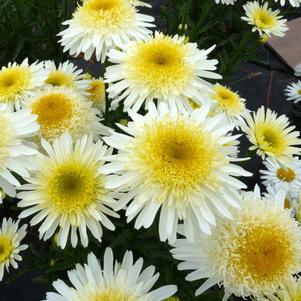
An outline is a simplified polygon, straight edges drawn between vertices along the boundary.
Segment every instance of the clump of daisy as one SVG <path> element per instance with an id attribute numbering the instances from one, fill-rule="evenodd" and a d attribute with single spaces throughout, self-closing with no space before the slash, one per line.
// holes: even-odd
<path id="1" fill-rule="evenodd" d="M 101 77 L 97 79 L 93 78 L 92 79 L 88 88 L 87 91 L 89 94 L 88 99 L 93 103 L 95 107 L 99 108 L 101 112 L 104 112 L 105 111 L 106 101 L 105 84 L 102 77 Z"/>
<path id="2" fill-rule="evenodd" d="M 153 27 L 154 18 L 138 12 L 138 8 L 140 1 L 131 2 L 127 0 L 84 0 L 82 5 L 79 5 L 73 14 L 73 18 L 62 23 L 69 27 L 58 34 L 61 38 L 60 42 L 64 48 L 64 51 L 68 51 L 72 55 L 77 56 L 83 52 L 85 60 L 89 60 L 94 53 L 98 62 L 100 60 L 104 63 L 108 50 L 113 49 L 134 40 L 145 39 L 151 32 L 148 28 Z"/>
<path id="3" fill-rule="evenodd" d="M 294 157 L 292 159 L 285 163 L 280 162 L 275 159 L 271 157 L 266 159 L 263 163 L 267 169 L 263 170 L 260 170 L 262 180 L 265 186 L 272 186 L 278 189 L 282 189 L 288 193 L 293 195 L 293 196 L 297 197 L 299 192 L 301 188 L 301 163 L 299 159 Z"/>
<path id="4" fill-rule="evenodd" d="M 213 88 L 210 97 L 215 103 L 213 105 L 211 109 L 214 113 L 220 113 L 222 112 L 226 114 L 229 119 L 229 122 L 232 122 L 237 125 L 243 121 L 242 117 L 246 111 L 245 103 L 245 99 L 241 98 L 239 94 L 233 91 L 229 88 L 220 84 L 216 84 Z"/>
<path id="5" fill-rule="evenodd" d="M 279 15 L 280 11 L 278 10 L 273 11 L 272 9 L 268 7 L 268 1 L 261 5 L 259 1 L 254 1 L 250 2 L 247 2 L 243 7 L 245 11 L 246 15 L 241 18 L 246 21 L 253 26 L 252 30 L 253 32 L 257 30 L 261 36 L 266 35 L 269 37 L 273 35 L 280 37 L 284 36 L 286 31 L 288 30 L 287 23 L 286 25 L 287 20 L 281 18 L 283 17 Z"/>
<path id="6" fill-rule="evenodd" d="M 19 228 L 19 221 L 14 222 L 11 218 L 7 219 L 5 217 L 2 221 L 2 225 L 0 229 L 0 282 L 3 278 L 5 269 L 8 273 L 11 265 L 14 269 L 18 269 L 18 265 L 17 261 L 21 261 L 22 257 L 18 254 L 22 251 L 28 248 L 28 245 L 22 244 L 20 243 L 26 235 L 26 231 L 27 225 L 25 224 Z"/>
<path id="7" fill-rule="evenodd" d="M 301 81 L 299 80 L 298 82 L 288 85 L 286 89 L 285 90 L 287 98 L 287 100 L 290 100 L 294 102 L 295 103 L 297 103 L 301 101 Z"/>
<path id="8" fill-rule="evenodd" d="M 159 278 L 159 274 L 155 272 L 155 266 L 149 266 L 143 270 L 143 259 L 139 258 L 136 262 L 131 251 L 126 251 L 121 263 L 114 260 L 112 249 L 107 248 L 105 252 L 102 265 L 93 253 L 88 254 L 87 262 L 84 266 L 77 264 L 75 269 L 68 272 L 68 276 L 73 286 L 70 286 L 61 280 L 54 281 L 53 286 L 58 293 L 47 293 L 46 301 L 59 300 L 90 301 L 136 301 L 140 300 L 151 301 L 161 301 L 173 295 L 177 290 L 176 285 L 167 285 L 150 291 L 153 286 Z"/>
<path id="9" fill-rule="evenodd" d="M 88 101 L 85 97 L 73 89 L 62 87 L 51 87 L 45 90 L 39 90 L 31 97 L 26 100 L 26 105 L 37 117 L 37 121 L 40 126 L 40 137 L 48 140 L 52 140 L 61 136 L 64 132 L 68 131 L 74 139 L 79 138 L 86 134 L 91 134 L 95 137 L 100 134 L 107 134 L 108 132 L 106 128 L 99 122 L 100 120 L 96 115 L 100 113 L 98 109 L 92 107 L 92 103 Z"/>
<path id="10" fill-rule="evenodd" d="M 300 7 L 301 1 L 301 0 L 289 0 L 288 2 L 294 7 Z M 274 1 L 277 2 L 279 1 L 282 6 L 284 6 L 286 4 L 286 0 L 276 0 Z"/>
<path id="11" fill-rule="evenodd" d="M 208 278 L 196 292 L 197 296 L 216 284 L 222 284 L 225 289 L 225 300 L 232 294 L 238 297 L 256 297 L 262 294 L 273 294 L 284 282 L 289 280 L 292 274 L 300 272 L 301 245 L 300 236 L 301 232 L 298 222 L 291 217 L 289 211 L 279 207 L 276 201 L 262 199 L 257 193 L 248 192 L 242 194 L 241 210 L 233 210 L 233 220 L 219 218 L 211 236 L 204 236 L 200 234 L 196 242 L 190 242 L 186 239 L 177 240 L 171 252 L 175 258 L 184 261 L 177 266 L 181 270 L 195 270 L 186 277 L 187 281 L 192 281 L 203 278 Z"/>
<path id="12" fill-rule="evenodd" d="M 135 228 L 150 227 L 154 220 L 157 212 L 160 212 L 159 230 L 160 240 L 175 241 L 179 222 L 183 221 L 186 234 L 191 241 L 200 230 L 210 235 L 211 231 L 211 225 L 215 225 L 215 216 L 220 215 L 231 218 L 229 207 L 239 207 L 239 195 L 237 190 L 244 188 L 244 184 L 235 177 L 252 175 L 233 163 L 239 159 L 230 156 L 236 151 L 231 142 L 238 138 L 227 134 L 233 129 L 223 113 L 211 118 L 207 116 L 210 105 L 205 105 L 191 113 L 183 113 L 169 112 L 164 104 L 159 105 L 158 110 L 153 103 L 149 108 L 149 113 L 144 116 L 128 111 L 133 121 L 124 126 L 118 125 L 127 134 L 114 133 L 109 137 L 104 138 L 106 143 L 118 150 L 117 154 L 108 158 L 112 163 L 104 165 L 103 171 L 112 175 L 107 184 L 108 188 L 128 191 L 127 195 L 120 197 L 117 208 L 121 209 L 131 200 L 131 204 L 127 206 L 126 213 L 128 223 L 136 217 Z"/>
<path id="13" fill-rule="evenodd" d="M 206 50 L 199 50 L 196 43 L 184 43 L 184 37 L 176 36 L 172 37 L 156 32 L 154 37 L 150 37 L 145 41 L 140 41 L 125 45 L 122 50 L 111 50 L 109 53 L 109 61 L 117 65 L 109 66 L 106 70 L 105 76 L 106 82 L 113 83 L 107 90 L 110 98 L 114 98 L 113 104 L 123 101 L 125 111 L 131 108 L 136 112 L 145 103 L 147 105 L 155 99 L 168 104 L 170 108 L 177 108 L 182 111 L 191 109 L 187 98 L 193 98 L 199 94 L 199 90 L 207 90 L 212 85 L 203 78 L 218 79 L 222 77 L 215 72 L 218 61 L 214 59 L 209 61 L 208 57 L 209 53 L 214 49 L 214 46 Z"/>
<path id="14" fill-rule="evenodd" d="M 15 195 L 15 190 L 14 186 L 20 186 L 20 183 L 15 174 L 22 176 L 20 177 L 28 176 L 28 172 L 27 170 L 30 166 L 28 158 L 37 153 L 33 145 L 28 144 L 27 139 L 29 139 L 38 133 L 39 127 L 38 123 L 36 121 L 36 116 L 32 115 L 30 111 L 26 109 L 22 109 L 16 112 L 12 112 L 8 106 L 2 104 L 0 107 L 0 189 L 13 198 Z"/>
<path id="15" fill-rule="evenodd" d="M 87 228 L 98 241 L 101 241 L 102 233 L 102 225 L 111 230 L 115 229 L 113 224 L 106 216 L 119 217 L 111 208 L 115 205 L 114 195 L 111 191 L 105 188 L 107 177 L 100 171 L 104 163 L 104 156 L 109 155 L 111 152 L 100 141 L 94 143 L 91 136 L 85 136 L 80 139 L 73 141 L 70 135 L 66 133 L 54 141 L 52 146 L 46 140 L 42 140 L 42 145 L 47 155 L 38 154 L 33 162 L 33 170 L 27 180 L 28 184 L 23 185 L 20 189 L 25 191 L 18 193 L 18 198 L 23 199 L 18 203 L 18 207 L 25 208 L 22 212 L 19 217 L 24 218 L 34 214 L 34 216 L 29 224 L 34 225 L 43 222 L 39 228 L 40 238 L 46 240 L 53 236 L 56 230 L 58 230 L 58 245 L 64 248 L 69 237 L 71 240 L 71 244 L 74 248 L 78 242 L 78 232 L 83 246 L 88 246 Z"/>
<path id="16" fill-rule="evenodd" d="M 42 63 L 35 62 L 30 65 L 27 58 L 21 64 L 13 63 L 9 63 L 8 66 L 3 66 L 0 71 L 0 103 L 5 103 L 12 109 L 20 109 L 23 103 L 25 97 L 29 95 L 36 89 L 43 85 L 47 75 L 46 74 Z"/>
<path id="17" fill-rule="evenodd" d="M 84 78 L 83 70 L 79 69 L 72 63 L 68 61 L 60 63 L 57 68 L 53 61 L 45 61 L 44 63 L 45 69 L 47 73 L 47 77 L 45 81 L 46 87 L 62 87 L 73 88 L 82 93 L 83 94 L 87 94 L 86 90 L 87 90 L 90 84 L 90 80 Z"/>
<path id="18" fill-rule="evenodd" d="M 261 156 L 264 159 L 266 155 L 273 157 L 281 161 L 288 161 L 292 156 L 300 154 L 300 146 L 301 142 L 298 131 L 294 131 L 295 127 L 290 125 L 288 118 L 284 115 L 277 116 L 277 114 L 269 109 L 262 107 L 255 112 L 245 114 L 245 124 L 241 125 L 242 130 L 246 133 L 249 140 L 253 145 L 249 150 L 257 150 L 257 154 Z"/>
<path id="19" fill-rule="evenodd" d="M 296 65 L 294 69 L 295 74 L 297 77 L 301 77 L 301 63 L 297 65 Z"/>

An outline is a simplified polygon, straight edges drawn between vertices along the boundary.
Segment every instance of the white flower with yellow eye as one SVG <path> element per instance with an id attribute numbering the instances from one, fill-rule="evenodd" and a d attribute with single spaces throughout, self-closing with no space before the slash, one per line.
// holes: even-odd
<path id="1" fill-rule="evenodd" d="M 297 103 L 301 101 L 301 81 L 299 80 L 298 82 L 288 85 L 286 89 L 285 90 L 287 98 L 287 100 L 290 100 L 294 102 L 295 103 Z"/>
<path id="2" fill-rule="evenodd" d="M 4 218 L 2 221 L 2 225 L 0 228 L 0 282 L 3 278 L 5 269 L 8 273 L 11 265 L 14 269 L 18 269 L 18 265 L 17 261 L 21 261 L 22 257 L 18 254 L 22 251 L 28 248 L 28 245 L 22 244 L 20 243 L 26 235 L 26 230 L 27 226 L 26 224 L 19 228 L 19 221 L 15 222 L 10 218 L 8 219 Z"/>
<path id="3" fill-rule="evenodd" d="M 47 293 L 45 301 L 128 301 L 161 301 L 173 295 L 177 290 L 176 285 L 167 285 L 150 291 L 159 277 L 159 273 L 155 273 L 155 266 L 149 266 L 143 270 L 143 259 L 139 258 L 136 262 L 131 251 L 126 251 L 121 263 L 114 260 L 112 249 L 107 248 L 104 254 L 103 260 L 99 261 L 93 253 L 88 254 L 87 262 L 84 266 L 77 264 L 75 269 L 68 272 L 68 277 L 73 286 L 70 286 L 61 280 L 54 281 L 53 285 L 58 293 Z"/>
<path id="4" fill-rule="evenodd" d="M 301 269 L 301 243 L 300 238 L 301 232 L 298 222 L 291 217 L 289 211 L 279 207 L 277 200 L 262 199 L 257 191 L 242 193 L 241 210 L 232 209 L 233 220 L 218 218 L 216 225 L 213 229 L 211 236 L 204 236 L 200 232 L 195 242 L 190 242 L 186 239 L 178 239 L 171 251 L 175 258 L 184 262 L 178 265 L 179 270 L 194 270 L 185 278 L 189 281 L 207 278 L 196 292 L 196 295 L 200 295 L 216 284 L 222 284 L 225 290 L 224 301 L 232 294 L 244 298 L 248 297 L 255 298 L 264 294 L 272 294 L 294 274 L 298 274 Z"/>
<path id="5" fill-rule="evenodd" d="M 107 158 L 111 163 L 105 165 L 102 170 L 107 173 L 112 175 L 107 184 L 107 188 L 129 192 L 125 195 L 120 197 L 116 209 L 124 208 L 131 200 L 130 205 L 125 209 L 128 223 L 136 217 L 135 228 L 150 227 L 154 221 L 156 214 L 160 211 L 159 230 L 160 240 L 175 241 L 179 222 L 183 221 L 186 235 L 192 241 L 200 230 L 210 235 L 217 214 L 231 219 L 230 207 L 239 207 L 239 189 L 245 188 L 244 184 L 235 177 L 248 176 L 252 174 L 232 163 L 241 159 L 235 158 L 236 150 L 232 143 L 238 136 L 227 135 L 233 128 L 223 113 L 211 118 L 207 116 L 210 105 L 205 105 L 191 113 L 180 113 L 176 111 L 171 112 L 163 103 L 157 109 L 154 104 L 149 107 L 148 115 L 142 116 L 132 111 L 128 112 L 133 121 L 124 126 L 118 125 L 127 134 L 114 133 L 109 137 L 103 137 L 106 143 L 118 150 L 117 154 Z"/>
<path id="6" fill-rule="evenodd" d="M 97 61 L 101 60 L 104 63 L 108 50 L 116 48 L 128 43 L 133 40 L 138 40 L 145 39 L 151 32 L 148 28 L 153 27 L 154 17 L 139 13 L 137 8 L 141 3 L 138 1 L 118 0 L 84 0 L 82 5 L 78 6 L 71 19 L 62 23 L 69 27 L 58 34 L 61 38 L 60 42 L 64 48 L 64 52 L 68 50 L 71 55 L 76 56 L 83 52 L 85 60 L 89 60 L 95 52 Z"/>
<path id="7" fill-rule="evenodd" d="M 78 231 L 82 245 L 87 246 L 88 242 L 87 228 L 99 242 L 101 241 L 103 232 L 102 225 L 111 230 L 116 228 L 107 216 L 120 217 L 111 208 L 116 204 L 114 193 L 104 187 L 108 178 L 100 171 L 104 163 L 104 156 L 112 153 L 100 141 L 94 143 L 91 136 L 89 137 L 85 136 L 73 142 L 70 135 L 66 133 L 54 141 L 52 146 L 46 140 L 42 140 L 42 145 L 46 155 L 38 154 L 33 162 L 33 170 L 30 176 L 26 179 L 29 184 L 25 184 L 19 189 L 24 190 L 17 195 L 22 200 L 18 203 L 18 207 L 25 208 L 18 217 L 23 218 L 34 215 L 29 224 L 34 225 L 42 223 L 39 228 L 40 238 L 46 240 L 53 236 L 56 230 L 58 230 L 58 245 L 64 249 L 69 238 L 70 238 L 72 247 L 76 247 L 78 240 Z"/>
<path id="8" fill-rule="evenodd" d="M 209 53 L 214 49 L 214 46 L 206 50 L 199 50 L 196 43 L 184 43 L 184 37 L 175 36 L 173 37 L 156 32 L 154 36 L 149 38 L 145 41 L 140 41 L 127 44 L 121 50 L 113 49 L 108 53 L 109 61 L 115 64 L 106 68 L 105 81 L 112 84 L 107 90 L 109 97 L 114 99 L 112 104 L 123 102 L 125 112 L 130 108 L 137 112 L 145 103 L 147 108 L 149 103 L 156 99 L 160 102 L 167 103 L 170 109 L 178 109 L 181 111 L 191 110 L 188 98 L 194 98 L 200 94 L 200 91 L 208 91 L 212 85 L 203 78 L 218 79 L 222 77 L 215 72 L 218 61 L 214 59 L 210 60 L 208 58 Z"/>
<path id="9" fill-rule="evenodd" d="M 4 103 L 8 105 L 12 111 L 15 109 L 20 109 L 23 104 L 24 99 L 38 88 L 42 86 L 47 76 L 42 63 L 36 62 L 30 65 L 27 58 L 20 64 L 15 63 L 10 63 L 6 66 L 3 66 L 0 71 L 0 104 Z"/>

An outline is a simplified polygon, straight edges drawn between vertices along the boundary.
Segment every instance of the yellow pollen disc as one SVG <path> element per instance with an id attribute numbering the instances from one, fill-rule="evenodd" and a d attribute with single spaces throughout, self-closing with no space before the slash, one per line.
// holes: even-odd
<path id="1" fill-rule="evenodd" d="M 261 123 L 263 124 L 258 124 L 255 130 L 255 134 L 259 148 L 267 152 L 269 152 L 275 155 L 281 154 L 286 150 L 287 146 L 283 132 L 279 127 L 277 124 L 271 124 Z"/>
<path id="2" fill-rule="evenodd" d="M 287 267 L 292 265 L 293 260 L 292 247 L 291 242 L 287 236 L 285 231 L 281 231 L 277 225 L 263 225 L 247 229 L 245 234 L 237 243 L 237 247 L 234 253 L 239 255 L 238 257 L 234 256 L 232 258 L 233 262 L 235 262 L 237 270 L 242 272 L 244 276 L 251 275 L 254 281 L 258 283 L 265 282 L 271 282 L 280 275 L 286 275 L 287 271 Z"/>
<path id="3" fill-rule="evenodd" d="M 288 168 L 287 169 L 283 168 L 279 168 L 277 171 L 277 177 L 281 180 L 287 182 L 292 182 L 295 178 L 295 173 L 292 169 Z"/>
<path id="4" fill-rule="evenodd" d="M 32 104 L 32 112 L 38 116 L 37 120 L 41 127 L 41 133 L 46 139 L 50 138 L 49 134 L 53 128 L 57 129 L 60 128 L 64 129 L 68 128 L 68 124 L 71 119 L 73 115 L 73 107 L 72 100 L 67 96 L 63 94 L 59 93 L 54 93 L 42 96 L 36 101 Z"/>
<path id="5" fill-rule="evenodd" d="M 255 25 L 261 29 L 265 29 L 270 28 L 275 25 L 276 19 L 267 11 L 262 9 L 258 9 L 254 14 L 253 18 L 254 18 Z"/>
<path id="6" fill-rule="evenodd" d="M 48 76 L 47 80 L 45 82 L 53 86 L 59 86 L 72 87 L 74 82 L 73 77 L 70 75 L 60 71 L 55 70 L 57 71 L 52 71 Z"/>
<path id="7" fill-rule="evenodd" d="M 97 170 L 93 167 L 82 164 L 80 161 L 77 161 L 70 159 L 65 162 L 58 165 L 54 168 L 46 178 L 47 186 L 46 190 L 48 202 L 49 202 L 62 214 L 82 213 L 85 209 L 93 204 L 105 192 L 102 188 L 102 179 L 96 176 Z"/>
<path id="8" fill-rule="evenodd" d="M 123 30 L 130 27 L 135 14 L 135 10 L 133 6 L 126 0 L 86 0 L 83 5 L 83 6 L 78 9 L 74 15 L 74 19 L 78 20 L 82 27 L 89 29 L 93 28 L 94 31 L 98 31 L 104 35 L 111 35 L 115 32 L 117 33 L 121 30 Z"/>
<path id="9" fill-rule="evenodd" d="M 299 95 L 301 95 L 301 89 L 299 89 L 298 92 Z"/>
<path id="10" fill-rule="evenodd" d="M 13 246 L 12 243 L 12 239 L 9 237 L 5 235 L 0 235 L 0 263 L 4 262 L 9 258 L 12 251 Z"/>
<path id="11" fill-rule="evenodd" d="M 132 294 L 125 292 L 127 291 L 122 291 L 119 289 L 110 288 L 106 289 L 102 292 L 98 294 L 93 298 L 92 297 L 91 301 L 135 301 L 139 300 Z"/>
<path id="12" fill-rule="evenodd" d="M 192 78 L 192 67 L 185 61 L 185 46 L 173 41 L 171 37 L 164 36 L 160 36 L 147 42 L 139 42 L 135 51 L 129 54 L 125 60 L 125 64 L 128 71 L 129 79 L 148 89 L 149 92 L 161 95 L 166 95 L 169 93 L 174 93 L 175 90 L 182 91 L 187 84 Z"/>
<path id="13" fill-rule="evenodd" d="M 230 114 L 236 114 L 240 113 L 243 109 L 244 106 L 239 97 L 238 94 L 223 86 L 219 85 L 215 86 L 214 91 L 215 92 L 212 96 L 214 99 L 218 101 L 218 106 L 223 110 Z"/>
<path id="14" fill-rule="evenodd" d="M 164 119 L 153 124 L 146 126 L 142 137 L 138 141 L 134 153 L 141 167 L 145 172 L 146 180 L 145 185 L 159 185 L 162 190 L 172 192 L 175 196 L 179 198 L 179 206 L 186 201 L 186 194 L 192 192 L 197 191 L 201 185 L 205 185 L 210 182 L 210 185 L 214 185 L 216 181 L 213 172 L 217 166 L 224 164 L 224 157 L 220 154 L 218 146 L 215 143 L 215 138 L 195 124 L 179 118 L 178 120 L 172 120 Z"/>
<path id="15" fill-rule="evenodd" d="M 101 80 L 94 80 L 92 83 L 91 81 L 90 88 L 86 91 L 90 93 L 89 98 L 94 104 L 101 104 L 105 102 L 105 97 L 106 99 L 105 92 L 105 85 L 103 81 Z"/>
<path id="16" fill-rule="evenodd" d="M 23 91 L 29 88 L 30 83 L 31 79 L 31 74 L 29 69 L 21 66 L 18 66 L 9 68 L 0 71 L 0 102 L 7 102 L 14 101 L 16 97 L 20 96 Z"/>

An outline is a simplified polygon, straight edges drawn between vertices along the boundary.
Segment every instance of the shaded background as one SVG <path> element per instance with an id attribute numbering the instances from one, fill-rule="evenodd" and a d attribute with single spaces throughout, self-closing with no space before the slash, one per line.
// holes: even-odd
<path id="1" fill-rule="evenodd" d="M 45 1 L 34 0 L 30 1 L 18 0 L 8 0 L 0 2 L 0 33 L 2 37 L 0 44 L 0 65 L 6 65 L 8 61 L 19 60 L 29 55 L 32 60 L 54 59 L 61 61 L 68 59 L 67 54 L 63 54 L 57 40 L 56 34 L 61 30 L 61 21 L 69 18 L 76 1 L 49 0 Z M 265 46 L 261 46 L 256 55 L 260 60 L 250 61 L 230 65 L 236 69 L 229 74 L 224 82 L 243 97 L 247 99 L 247 109 L 255 110 L 262 105 L 270 108 L 279 113 L 288 113 L 300 128 L 300 121 L 293 113 L 291 103 L 286 101 L 284 91 L 287 85 L 297 80 L 292 71 L 270 50 Z M 45 282 L 46 270 L 47 263 L 50 270 L 52 265 L 51 256 L 47 253 L 50 242 L 46 243 L 38 242 L 37 231 L 29 231 L 27 238 L 27 243 L 32 243 L 39 248 L 28 250 L 22 253 L 25 260 L 21 262 L 18 272 L 11 271 L 0 284 L 0 301 L 39 301 L 44 299 L 46 291 L 50 290 L 49 282 Z M 125 236 L 119 236 L 123 228 L 117 226 L 117 231 L 113 234 L 103 234 L 107 239 L 103 244 L 112 246 L 112 240 L 115 247 L 120 249 L 124 239 L 130 245 L 139 245 L 138 235 L 143 245 L 143 239 L 149 239 L 152 233 L 158 231 L 154 227 L 149 230 L 131 231 Z M 258 179 L 258 171 L 261 166 L 261 161 L 255 157 L 252 162 L 246 162 L 245 169 L 255 172 L 254 177 L 245 180 L 251 190 Z M 101 74 L 101 65 L 87 63 L 80 60 L 74 60 L 79 66 L 95 75 Z M 18 212 L 12 200 L 2 208 L 1 215 L 6 216 L 17 216 Z M 164 18 L 158 16 L 161 6 L 165 1 L 153 1 L 153 15 L 157 17 L 159 27 L 164 28 Z M 40 269 L 31 270 L 31 258 L 36 261 L 36 257 L 40 257 L 42 264 Z M 216 300 L 217 295 L 211 295 L 210 292 L 201 297 L 181 301 L 198 300 Z M 149 263 L 155 263 L 151 260 L 155 257 L 156 249 L 143 251 L 150 257 Z M 248 145 L 242 140 L 242 154 L 246 153 Z M 166 273 L 172 273 L 176 268 L 174 263 L 170 263 L 170 269 Z M 60 271 L 56 271 L 56 275 L 65 274 L 65 267 Z M 161 248 L 168 252 L 165 245 L 156 243 Z M 177 272 L 183 279 L 186 273 Z M 188 283 L 187 287 L 192 289 L 195 285 Z M 289 17 L 300 15 L 300 11 Z M 85 252 L 80 257 L 85 258 Z M 166 279 L 169 275 L 163 275 Z"/>

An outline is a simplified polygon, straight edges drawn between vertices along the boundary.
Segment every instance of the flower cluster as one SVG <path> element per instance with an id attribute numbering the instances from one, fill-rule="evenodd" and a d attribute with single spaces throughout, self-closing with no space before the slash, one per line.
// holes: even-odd
<path id="1" fill-rule="evenodd" d="M 141 1 L 117 0 L 85 0 L 77 8 L 71 19 L 62 24 L 68 27 L 59 34 L 61 46 L 72 55 L 105 62 L 105 71 L 102 78 L 94 78 L 68 61 L 57 65 L 53 61 L 10 63 L 0 71 L 0 198 L 4 203 L 6 195 L 18 199 L 19 219 L 30 218 L 29 225 L 38 227 L 39 239 L 45 241 L 55 237 L 59 248 L 83 246 L 88 247 L 92 240 L 101 243 L 104 228 L 114 231 L 116 221 L 122 213 L 135 229 L 148 228 L 158 221 L 158 239 L 169 244 L 171 255 L 179 261 L 178 270 L 193 270 L 187 277 L 188 281 L 206 279 L 196 291 L 197 296 L 217 284 L 224 286 L 226 299 L 232 294 L 238 297 L 250 297 L 260 300 L 288 300 L 287 295 L 296 301 L 300 293 L 300 280 L 292 277 L 301 271 L 301 230 L 298 221 L 301 214 L 299 197 L 301 190 L 301 138 L 288 118 L 263 107 L 254 112 L 247 110 L 247 101 L 236 92 L 216 81 L 222 78 L 217 72 L 218 61 L 213 58 L 215 46 L 201 50 L 196 43 L 188 42 L 184 36 L 169 36 L 159 31 L 151 32 L 155 19 L 139 11 L 149 5 Z M 144 267 L 142 257 L 136 261 L 131 251 L 126 251 L 121 262 L 115 261 L 111 249 L 107 248 L 102 260 L 90 252 L 85 265 L 78 264 L 68 274 L 70 284 L 59 279 L 52 284 L 56 292 L 47 292 L 46 301 L 147 301 L 176 300 L 176 285 L 168 285 L 152 290 L 159 277 L 154 266 Z M 17 261 L 21 260 L 20 252 L 28 247 L 20 243 L 26 235 L 26 224 L 19 228 L 19 221 L 4 218 L 0 232 L 0 280 L 10 265 L 17 269 Z M 241 17 L 262 35 L 283 36 L 287 28 L 278 11 L 272 11 L 267 4 L 254 1 L 243 5 L 247 16 Z M 258 186 L 250 192 L 243 179 L 253 175 L 240 164 L 249 158 L 240 154 L 239 139 L 244 134 L 251 144 L 250 152 L 262 158 L 265 169 L 260 171 L 265 193 L 261 195 Z M 301 82 L 287 89 L 289 97 L 297 102 L 301 100 Z M 115 120 L 116 126 L 109 122 L 111 114 L 119 110 L 127 119 Z M 236 5 L 235 0 L 215 0 L 219 4 Z M 290 0 L 291 5 L 300 6 L 301 0 Z"/>

